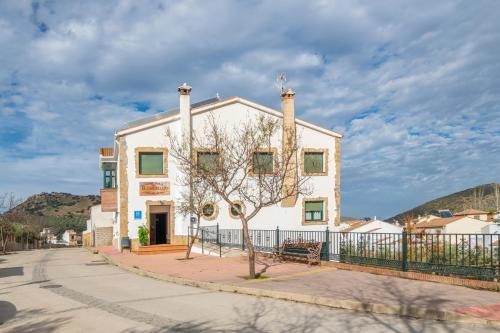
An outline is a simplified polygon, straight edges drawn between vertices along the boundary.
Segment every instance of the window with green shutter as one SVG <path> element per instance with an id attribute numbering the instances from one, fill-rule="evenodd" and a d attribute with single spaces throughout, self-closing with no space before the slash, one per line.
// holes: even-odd
<path id="1" fill-rule="evenodd" d="M 314 173 L 323 173 L 324 171 L 324 153 L 322 152 L 304 152 L 304 172 L 309 174 Z"/>
<path id="2" fill-rule="evenodd" d="M 274 156 L 273 152 L 254 152 L 253 155 L 252 165 L 253 170 L 252 170 L 254 174 L 272 174 L 274 171 Z"/>
<path id="3" fill-rule="evenodd" d="M 218 152 L 204 152 L 201 151 L 197 152 L 197 168 L 199 172 L 201 172 L 216 173 L 218 169 L 219 165 L 219 160 L 220 160 Z"/>
<path id="4" fill-rule="evenodd" d="M 102 167 L 103 173 L 103 188 L 116 188 L 116 164 L 112 163 L 103 163 Z"/>
<path id="5" fill-rule="evenodd" d="M 163 152 L 139 152 L 139 175 L 164 175 L 163 164 Z"/>
<path id="6" fill-rule="evenodd" d="M 306 201 L 305 204 L 305 221 L 323 221 L 324 211 L 324 202 L 322 201 Z"/>

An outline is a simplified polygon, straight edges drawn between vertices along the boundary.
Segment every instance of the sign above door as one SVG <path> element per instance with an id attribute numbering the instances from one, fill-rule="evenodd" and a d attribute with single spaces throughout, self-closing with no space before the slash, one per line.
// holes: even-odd
<path id="1" fill-rule="evenodd" d="M 142 196 L 163 195 L 169 195 L 170 193 L 170 183 L 168 182 L 141 182 L 139 188 L 139 195 Z"/>

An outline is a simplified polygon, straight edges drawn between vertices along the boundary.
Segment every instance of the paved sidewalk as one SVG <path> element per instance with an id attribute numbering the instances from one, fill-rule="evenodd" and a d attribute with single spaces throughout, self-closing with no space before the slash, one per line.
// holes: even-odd
<path id="1" fill-rule="evenodd" d="M 160 255 L 142 256 L 126 253 L 121 254 L 109 246 L 98 250 L 115 261 L 127 266 L 163 275 L 205 282 L 212 282 L 263 290 L 298 294 L 337 300 L 353 301 L 397 307 L 417 307 L 432 311 L 444 311 L 463 314 L 489 320 L 500 320 L 500 293 L 496 292 L 476 290 L 463 287 L 377 275 L 361 272 L 341 270 L 330 267 L 320 267 L 297 263 L 273 263 L 272 259 L 259 257 L 256 271 L 262 271 L 268 279 L 250 280 L 243 279 L 249 270 L 247 260 L 244 256 L 224 258 L 194 254 L 192 260 L 179 260 L 185 255 L 181 253 Z"/>

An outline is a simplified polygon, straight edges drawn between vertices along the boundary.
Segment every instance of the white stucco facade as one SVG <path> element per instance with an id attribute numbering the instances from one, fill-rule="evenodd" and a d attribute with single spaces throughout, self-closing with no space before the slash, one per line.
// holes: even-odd
<path id="1" fill-rule="evenodd" d="M 194 133 L 203 133 L 208 117 L 213 116 L 219 122 L 228 128 L 233 128 L 246 121 L 255 119 L 262 114 L 282 121 L 283 117 L 281 112 L 266 107 L 235 96 L 229 99 L 190 109 L 190 122 L 182 122 L 182 111 L 167 117 L 117 131 L 114 151 L 118 170 L 126 170 L 125 174 L 117 171 L 117 184 L 122 187 L 125 182 L 128 190 L 123 191 L 118 188 L 118 202 L 116 216 L 103 217 L 98 219 L 114 226 L 113 234 L 117 245 L 120 234 L 120 224 L 124 219 L 122 215 L 126 215 L 127 236 L 131 239 L 137 239 L 139 225 L 147 225 L 148 217 L 148 202 L 172 205 L 175 210 L 175 203 L 179 201 L 180 194 L 184 189 L 177 182 L 180 172 L 173 157 L 167 153 L 167 176 L 145 178 L 138 175 L 136 155 L 139 149 L 159 148 L 169 150 L 169 143 L 166 134 L 168 129 L 180 138 L 185 130 L 190 127 Z M 295 206 L 286 208 L 279 205 L 264 208 L 250 223 L 251 229 L 272 229 L 276 228 L 294 230 L 325 230 L 327 226 L 332 230 L 339 230 L 335 223 L 339 221 L 340 208 L 335 205 L 339 200 L 335 191 L 341 185 L 336 183 L 338 166 L 336 164 L 340 159 L 335 148 L 341 136 L 331 131 L 296 119 L 297 144 L 301 148 L 323 149 L 327 152 L 324 159 L 326 175 L 310 176 L 309 183 L 313 193 L 308 198 L 325 198 L 324 216 L 326 220 L 322 223 L 303 225 L 303 197 L 298 196 Z M 230 216 L 229 205 L 221 200 L 216 202 L 218 213 L 215 219 L 209 220 L 201 218 L 200 226 L 209 226 L 219 224 L 219 228 L 232 229 L 241 229 L 241 221 Z M 160 195 L 140 195 L 140 185 L 145 182 L 169 183 L 171 193 Z M 176 235 L 187 235 L 191 217 L 175 213 L 171 222 Z M 282 150 L 281 143 L 282 134 L 280 130 L 273 137 L 272 147 Z M 119 152 L 126 152 L 126 159 L 121 158 Z M 125 169 L 120 163 L 126 160 Z M 299 150 L 298 157 L 299 163 L 301 155 Z M 126 175 L 126 181 L 120 178 Z M 120 195 L 126 192 L 126 198 Z M 127 210 L 123 211 L 123 206 L 127 206 Z M 233 200 L 241 200 L 237 196 Z M 297 170 L 300 172 L 300 163 Z M 122 224 L 122 234 L 124 229 Z"/>

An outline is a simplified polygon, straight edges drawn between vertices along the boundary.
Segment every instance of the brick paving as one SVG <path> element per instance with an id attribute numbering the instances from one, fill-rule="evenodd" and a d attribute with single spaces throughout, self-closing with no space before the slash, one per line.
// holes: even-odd
<path id="1" fill-rule="evenodd" d="M 430 309 L 453 311 L 487 319 L 500 320 L 500 292 L 485 291 L 437 283 L 405 279 L 360 272 L 313 266 L 309 268 L 306 264 L 294 263 L 274 263 L 270 258 L 258 258 L 257 271 L 264 270 L 264 275 L 270 279 L 254 280 L 245 280 L 248 270 L 247 259 L 243 256 L 224 258 L 194 254 L 192 260 L 177 260 L 184 257 L 182 253 L 142 256 L 126 253 L 121 254 L 109 246 L 98 250 L 109 255 L 113 260 L 151 272 L 201 281 L 225 283 L 250 287 L 305 294 L 345 300 L 354 300 L 369 303 L 379 303 L 393 305 L 409 305 L 423 307 Z"/>

